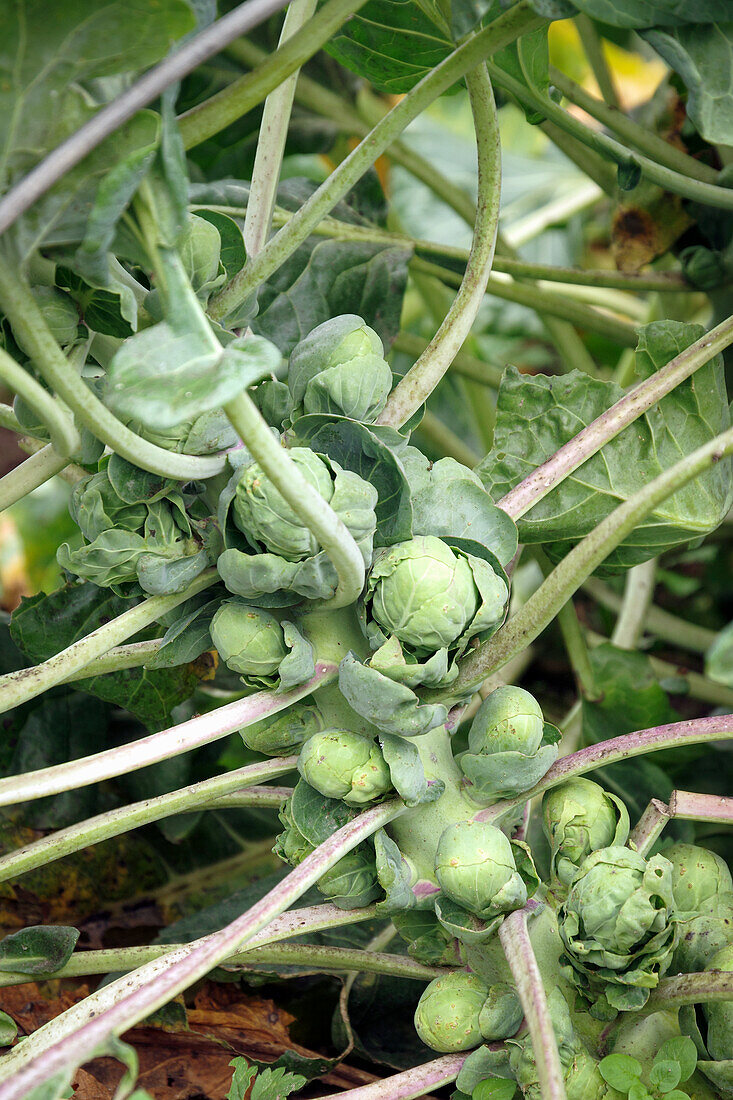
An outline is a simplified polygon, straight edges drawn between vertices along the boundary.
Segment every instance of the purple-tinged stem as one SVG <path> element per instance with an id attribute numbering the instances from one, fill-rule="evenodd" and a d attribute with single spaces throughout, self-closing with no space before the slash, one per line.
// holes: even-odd
<path id="1" fill-rule="evenodd" d="M 0 1087 L 0 1100 L 23 1100 L 31 1091 L 56 1075 L 80 1064 L 112 1035 L 118 1036 L 179 994 L 252 939 L 255 934 L 296 901 L 331 867 L 362 841 L 405 811 L 406 807 L 397 799 L 370 809 L 334 833 L 260 901 L 220 931 L 197 940 L 109 984 L 38 1030 L 4 1058 L 0 1066 L 4 1079 Z"/>
<path id="2" fill-rule="evenodd" d="M 675 790 L 670 797 L 669 810 L 672 817 L 683 819 L 728 824 L 733 823 L 733 797 L 729 797 Z"/>
<path id="3" fill-rule="evenodd" d="M 523 909 L 512 913 L 503 920 L 498 932 L 502 947 L 516 984 L 516 989 L 523 1009 L 535 1056 L 542 1100 L 567 1100 L 563 1073 L 558 1049 L 542 979 L 531 943 L 527 926 L 527 915 L 535 907 L 531 903 Z"/>
<path id="4" fill-rule="evenodd" d="M 559 483 L 652 406 L 717 354 L 733 342 L 733 317 L 729 317 L 715 328 L 706 333 L 649 378 L 640 383 L 600 416 L 559 449 L 498 502 L 498 506 L 515 519 L 523 515 L 542 499 Z"/>
<path id="5" fill-rule="evenodd" d="M 672 816 L 669 807 L 658 799 L 652 799 L 635 827 L 631 832 L 628 839 L 628 846 L 644 856 L 648 854 Z"/>
<path id="6" fill-rule="evenodd" d="M 264 691 L 236 701 L 172 727 L 137 740 L 90 756 L 20 775 L 14 775 L 0 780 L 0 806 L 12 805 L 82 787 L 142 768 L 200 747 L 285 709 L 317 688 L 335 679 L 339 670 L 334 663 L 317 662 L 315 675 L 303 684 L 286 693 Z"/>
<path id="7" fill-rule="evenodd" d="M 680 1007 L 687 1004 L 716 1001 L 733 1001 L 733 973 L 724 971 L 713 970 L 698 973 L 682 974 L 662 979 L 653 991 L 644 1007 L 640 1011 L 644 1016 L 655 1012 Z"/>
<path id="8" fill-rule="evenodd" d="M 527 791 L 480 811 L 476 816 L 477 820 L 491 821 L 502 816 L 510 809 L 561 783 L 570 778 L 616 762 L 654 751 L 686 745 L 733 738 L 733 714 L 725 714 L 658 726 L 603 741 L 562 758 L 551 767 L 540 782 Z"/>
<path id="9" fill-rule="evenodd" d="M 403 1072 L 338 1094 L 339 1100 L 412 1100 L 455 1080 L 468 1056 L 467 1052 L 447 1055 Z M 332 1095 L 318 1100 L 334 1100 Z"/>

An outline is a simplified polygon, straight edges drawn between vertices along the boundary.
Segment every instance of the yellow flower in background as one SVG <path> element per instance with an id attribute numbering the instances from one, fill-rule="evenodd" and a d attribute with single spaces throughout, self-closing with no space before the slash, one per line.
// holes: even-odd
<path id="1" fill-rule="evenodd" d="M 637 53 L 628 51 L 603 38 L 602 43 L 606 61 L 612 75 L 622 109 L 628 110 L 649 99 L 667 72 L 667 66 L 658 58 L 643 58 Z M 549 27 L 549 42 L 550 62 L 593 94 L 599 95 L 598 85 L 586 59 L 575 22 L 571 19 L 554 21 Z"/>

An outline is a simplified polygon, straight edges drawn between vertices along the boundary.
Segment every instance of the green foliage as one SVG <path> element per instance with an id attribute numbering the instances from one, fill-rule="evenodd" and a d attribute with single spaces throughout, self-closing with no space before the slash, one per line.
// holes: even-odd
<path id="1" fill-rule="evenodd" d="M 70 957 L 79 937 L 79 932 L 76 928 L 57 926 L 35 926 L 24 928 L 5 937 L 0 943 L 0 970 L 26 974 L 45 974 L 52 973 L 62 968 Z"/>
<path id="2" fill-rule="evenodd" d="M 251 1100 L 282 1100 L 305 1085 L 306 1078 L 280 1068 L 274 1069 L 259 1069 L 255 1066 L 249 1066 L 245 1058 L 237 1057 L 229 1063 L 234 1069 L 231 1086 L 227 1094 L 227 1100 L 243 1100 L 249 1092 Z"/>
<path id="3" fill-rule="evenodd" d="M 598 1065 L 604 1080 L 621 1094 L 629 1096 L 630 1100 L 660 1100 L 664 1097 L 670 1097 L 674 1100 L 689 1100 L 689 1093 L 677 1088 L 678 1084 L 686 1082 L 694 1073 L 697 1062 L 697 1051 L 690 1037 L 682 1036 L 665 1041 L 656 1053 L 647 1074 L 639 1060 L 627 1054 L 616 1053 L 605 1056 Z M 642 1075 L 648 1078 L 648 1086 L 642 1079 Z"/>

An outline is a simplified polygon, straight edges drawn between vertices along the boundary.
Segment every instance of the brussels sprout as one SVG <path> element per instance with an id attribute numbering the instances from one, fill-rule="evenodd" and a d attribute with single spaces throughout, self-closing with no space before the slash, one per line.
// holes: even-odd
<path id="1" fill-rule="evenodd" d="M 240 730 L 240 734 L 245 745 L 254 751 L 274 756 L 287 755 L 320 730 L 322 724 L 320 713 L 315 705 L 297 704 L 273 718 L 269 718 Z"/>
<path id="2" fill-rule="evenodd" d="M 233 522 L 253 543 L 261 543 L 265 549 L 289 560 L 297 561 L 314 554 L 318 551 L 318 543 L 311 531 L 303 524 L 257 463 L 252 463 L 245 468 L 237 487 L 233 505 Z M 287 453 L 300 472 L 326 501 L 330 501 L 334 490 L 331 474 L 325 463 L 310 448 L 294 448 Z"/>
<path id="3" fill-rule="evenodd" d="M 541 708 L 532 695 L 521 687 L 503 686 L 491 692 L 484 700 L 476 714 L 470 728 L 468 738 L 469 752 L 479 754 L 490 754 L 515 750 L 528 755 L 536 752 L 542 741 L 544 721 Z"/>
<path id="4" fill-rule="evenodd" d="M 681 912 L 699 911 L 706 902 L 733 891 L 733 879 L 725 861 L 715 853 L 707 849 L 694 845 L 679 842 L 664 848 L 663 854 L 672 864 L 672 887 L 676 908 Z"/>
<path id="5" fill-rule="evenodd" d="M 341 799 L 350 805 L 363 805 L 384 795 L 391 787 L 390 773 L 379 746 L 361 735 L 341 730 L 330 730 L 315 734 L 306 742 L 300 754 L 298 769 L 302 777 L 319 792 L 329 797 Z"/>
<path id="6" fill-rule="evenodd" d="M 70 297 L 55 287 L 41 286 L 34 286 L 32 290 L 33 295 L 55 340 L 62 346 L 72 343 L 77 337 L 79 318 L 77 307 Z"/>
<path id="7" fill-rule="evenodd" d="M 733 1001 L 718 1001 L 703 1003 L 703 1011 L 707 1021 L 707 1047 L 710 1057 L 717 1061 L 729 1061 L 733 1059 Z M 712 956 L 705 971 L 720 971 L 733 973 L 733 941 Z"/>
<path id="8" fill-rule="evenodd" d="M 383 355 L 383 346 L 377 334 L 357 315 L 344 315 L 325 322 L 313 330 L 293 350 L 290 359 L 288 382 L 294 405 L 306 413 L 336 413 L 365 422 L 373 422 L 383 409 L 392 386 L 392 372 Z"/>
<path id="9" fill-rule="evenodd" d="M 542 801 L 543 830 L 551 848 L 551 869 L 553 877 L 566 886 L 570 885 L 584 859 L 592 852 L 598 849 L 624 845 L 629 835 L 629 818 L 627 809 L 621 800 L 592 781 L 580 777 L 569 780 L 546 792 Z"/>
<path id="10" fill-rule="evenodd" d="M 415 1026 L 420 1039 L 434 1050 L 447 1053 L 469 1050 L 480 1045 L 483 1040 L 479 1022 L 489 989 L 479 977 L 466 971 L 455 971 L 432 981 L 425 989 L 418 1003 L 414 1018 Z"/>
<path id="11" fill-rule="evenodd" d="M 501 830 L 485 822 L 464 821 L 448 826 L 440 836 L 435 858 L 435 870 L 438 883 L 446 896 L 473 913 L 485 919 L 521 908 L 527 900 L 527 888 L 517 870 L 511 844 Z"/>
<path id="12" fill-rule="evenodd" d="M 676 973 L 692 973 L 704 970 L 712 956 L 733 941 L 733 892 L 728 892 L 709 899 L 701 904 L 699 909 L 692 915 L 682 912 L 678 916 L 680 932 L 678 943 L 673 956 L 671 970 Z"/>
<path id="13" fill-rule="evenodd" d="M 304 836 L 296 824 L 292 814 L 290 802 L 286 800 L 281 807 L 279 813 L 279 819 L 284 827 L 283 831 L 276 839 L 273 849 L 274 854 L 282 860 L 292 866 L 296 866 L 315 850 L 314 846 Z"/>
<path id="14" fill-rule="evenodd" d="M 660 855 L 646 860 L 638 853 L 619 845 L 592 852 L 581 865 L 566 900 L 561 907 L 559 925 L 569 967 L 565 974 L 593 1004 L 592 1013 L 601 1018 L 608 1018 L 610 1010 L 627 1010 L 642 1007 L 670 963 L 676 940 L 671 863 Z"/>
<path id="15" fill-rule="evenodd" d="M 317 881 L 317 888 L 325 897 L 339 907 L 348 910 L 365 906 L 381 896 L 382 892 L 378 882 L 373 850 L 365 846 L 356 849 L 342 858 Z"/>
<path id="16" fill-rule="evenodd" d="M 135 419 L 129 419 L 125 421 L 128 427 L 144 438 L 164 449 L 180 453 L 203 455 L 233 447 L 239 438 L 223 410 L 213 410 L 191 418 L 169 428 L 152 428 Z"/>
<path id="17" fill-rule="evenodd" d="M 231 599 L 224 602 L 214 616 L 210 629 L 212 640 L 219 654 L 229 668 L 242 675 L 267 683 L 276 673 L 281 663 L 288 653 L 281 625 L 273 614 L 235 599 Z"/>
<path id="18" fill-rule="evenodd" d="M 513 1036 L 517 1031 L 523 1019 L 523 1010 L 515 989 L 507 983 L 498 983 L 491 986 L 479 1016 L 479 1027 L 483 1038 L 487 1041 L 495 1041 Z"/>

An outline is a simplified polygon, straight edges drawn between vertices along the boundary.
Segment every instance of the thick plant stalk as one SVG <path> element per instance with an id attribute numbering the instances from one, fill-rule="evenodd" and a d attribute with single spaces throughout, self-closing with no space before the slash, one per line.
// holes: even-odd
<path id="1" fill-rule="evenodd" d="M 380 1079 L 369 1084 L 341 1092 L 338 1096 L 344 1100 L 413 1100 L 433 1090 L 455 1081 L 468 1055 L 464 1053 L 443 1056 L 430 1062 L 384 1079 Z M 319 1100 L 332 1100 L 332 1094 L 317 1099 Z M 501 1044 L 491 1044 L 492 1049 L 500 1048 Z"/>
<path id="2" fill-rule="evenodd" d="M 175 453 L 154 445 L 130 430 L 106 408 L 67 360 L 51 332 L 36 301 L 22 275 L 16 272 L 0 251 L 0 306 L 8 318 L 18 341 L 32 358 L 37 369 L 51 388 L 58 394 L 74 413 L 78 420 L 111 449 L 138 467 L 168 477 L 183 481 L 198 479 L 204 480 L 224 471 L 226 464 L 225 456 L 202 457 Z"/>
<path id="3" fill-rule="evenodd" d="M 368 810 L 338 830 L 292 871 L 264 898 L 220 931 L 195 941 L 107 985 L 35 1032 L 9 1053 L 0 1064 L 0 1100 L 23 1100 L 29 1092 L 61 1072 L 79 1064 L 112 1035 L 118 1036 L 176 996 L 252 939 L 255 934 L 296 901 L 335 863 L 364 840 L 404 811 L 406 807 L 397 799 Z"/>
<path id="4" fill-rule="evenodd" d="M 92 661 L 123 641 L 156 622 L 160 617 L 218 581 L 216 570 L 208 569 L 203 572 L 182 592 L 164 596 L 154 596 L 146 599 L 40 664 L 0 676 L 0 713 L 4 713 L 49 689 L 76 676 Z"/>
<path id="5" fill-rule="evenodd" d="M 23 399 L 33 410 L 48 430 L 52 446 L 57 455 L 68 459 L 80 446 L 79 434 L 68 412 L 59 405 L 58 401 L 4 351 L 0 348 L 0 380 Z"/>
<path id="6" fill-rule="evenodd" d="M 708 742 L 720 741 L 733 738 L 733 714 L 728 714 L 684 721 L 645 729 L 597 743 L 558 760 L 534 787 L 510 799 L 503 800 L 486 809 L 481 810 L 475 817 L 480 820 L 492 821 L 503 816 L 507 811 L 532 799 L 566 780 L 622 760 L 664 749 Z"/>
<path id="7" fill-rule="evenodd" d="M 556 451 L 553 456 L 537 468 L 497 503 L 514 519 L 518 519 L 543 498 L 560 482 L 678 385 L 733 342 L 733 316 L 729 318 L 701 337 L 649 378 L 640 383 L 609 409 Z"/>
<path id="8" fill-rule="evenodd" d="M 297 765 L 297 755 L 246 766 L 153 798 L 146 799 L 108 811 L 58 831 L 0 857 L 0 882 L 48 864 L 86 847 L 178 813 L 192 812 L 209 806 L 223 795 L 239 791 L 261 781 L 277 777 L 295 769 Z"/>
<path id="9" fill-rule="evenodd" d="M 715 823 L 729 824 L 733 822 L 733 797 L 729 797 L 678 790 L 674 790 L 670 798 L 669 809 L 671 816 L 682 819 Z"/>
<path id="10" fill-rule="evenodd" d="M 669 821 L 672 815 L 668 806 L 658 799 L 652 799 L 639 821 L 630 834 L 628 840 L 628 846 L 642 855 L 648 855 Z"/>
<path id="11" fill-rule="evenodd" d="M 681 488 L 733 452 L 733 428 L 716 437 L 670 467 L 619 506 L 569 552 L 541 586 L 506 625 L 464 661 L 458 678 L 452 689 L 457 692 L 472 685 L 498 669 L 538 636 L 565 603 L 615 547 L 619 545 L 654 508 Z"/>
<path id="12" fill-rule="evenodd" d="M 681 974 L 661 979 L 656 989 L 652 990 L 649 998 L 645 1005 L 637 1011 L 642 1015 L 648 1015 L 655 1012 L 668 1010 L 695 1003 L 729 1001 L 733 1000 L 733 973 L 725 971 L 705 971 L 698 973 Z"/>
<path id="13" fill-rule="evenodd" d="M 67 458 L 59 455 L 51 444 L 48 444 L 0 478 L 0 512 L 11 506 L 64 469 L 68 462 Z"/>
<path id="14" fill-rule="evenodd" d="M 0 780 L 0 805 L 11 805 L 99 782 L 168 759 L 204 745 L 279 712 L 337 677 L 337 665 L 327 662 L 317 662 L 315 675 L 303 684 L 286 693 L 264 691 L 236 701 L 162 731 L 90 756 Z"/>
<path id="15" fill-rule="evenodd" d="M 223 320 L 246 300 L 252 292 L 286 261 L 295 250 L 413 119 L 443 92 L 492 53 L 546 22 L 531 10 L 526 0 L 520 0 L 510 10 L 502 14 L 483 30 L 472 36 L 420 81 L 374 128 L 370 133 L 300 208 L 287 225 L 274 236 L 256 259 L 235 276 L 209 303 L 209 313 L 216 320 Z"/>
<path id="16" fill-rule="evenodd" d="M 365 565 L 360 549 L 343 522 L 317 490 L 305 479 L 282 446 L 275 438 L 249 395 L 245 391 L 224 407 L 228 417 L 251 453 L 301 521 L 315 536 L 330 559 L 338 576 L 338 584 L 332 598 L 322 605 L 334 609 L 349 605 L 357 599 L 364 585 Z"/>
<path id="17" fill-rule="evenodd" d="M 542 1100 L 567 1100 L 563 1074 L 556 1038 L 552 1024 L 542 979 L 531 943 L 527 926 L 527 913 L 531 913 L 534 907 L 531 902 L 524 909 L 513 912 L 505 918 L 499 929 L 499 938 L 516 984 L 516 991 L 521 1003 L 533 1047 Z"/>
<path id="18" fill-rule="evenodd" d="M 635 649 L 643 632 L 649 607 L 654 594 L 656 567 L 656 558 L 632 567 L 627 574 L 624 593 L 619 615 L 611 639 L 612 643 L 620 648 L 630 650 Z"/>
<path id="19" fill-rule="evenodd" d="M 232 41 L 261 23 L 284 6 L 287 0 L 247 0 L 232 11 L 171 52 L 162 62 L 149 71 L 118 97 L 99 111 L 64 142 L 50 153 L 0 200 L 0 233 L 4 232 L 47 191 L 87 155 L 135 114 L 202 63 L 222 50 Z"/>
<path id="20" fill-rule="evenodd" d="M 378 422 L 399 428 L 425 402 L 447 371 L 470 332 L 482 302 L 491 270 L 497 235 L 501 194 L 501 147 L 496 107 L 486 67 L 482 64 L 466 77 L 476 133 L 478 172 L 478 202 L 472 245 L 461 285 L 439 329 L 425 350 L 390 395 Z"/>
<path id="21" fill-rule="evenodd" d="M 243 233 L 247 255 L 251 257 L 259 253 L 266 241 L 270 230 L 282 160 L 298 74 L 297 70 L 266 97 L 251 179 L 249 197 Z M 280 48 L 309 22 L 316 9 L 316 0 L 291 0 L 285 18 L 279 42 Z"/>

